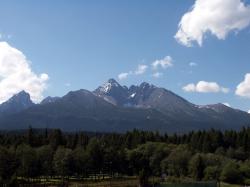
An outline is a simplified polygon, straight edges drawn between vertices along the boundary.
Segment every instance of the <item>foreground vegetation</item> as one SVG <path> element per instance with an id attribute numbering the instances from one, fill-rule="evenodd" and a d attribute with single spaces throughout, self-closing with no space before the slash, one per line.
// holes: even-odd
<path id="1" fill-rule="evenodd" d="M 45 183 L 49 181 L 57 181 L 66 182 L 74 178 L 75 180 L 89 182 L 101 180 L 107 183 L 112 178 L 120 178 L 126 176 L 137 176 L 142 185 L 148 184 L 149 177 L 151 176 L 151 183 L 156 182 L 160 182 L 204 181 L 222 181 L 226 183 L 237 184 L 250 184 L 250 128 L 244 128 L 240 131 L 227 131 L 223 132 L 215 130 L 192 132 L 182 135 L 175 134 L 170 136 L 166 134 L 162 135 L 156 132 L 147 132 L 135 130 L 126 134 L 106 133 L 86 133 L 82 132 L 72 133 L 63 133 L 59 130 L 36 130 L 31 128 L 26 132 L 2 132 L 0 135 L 0 181 L 5 184 L 16 183 Z M 220 186 L 228 186 L 224 184 Z"/>

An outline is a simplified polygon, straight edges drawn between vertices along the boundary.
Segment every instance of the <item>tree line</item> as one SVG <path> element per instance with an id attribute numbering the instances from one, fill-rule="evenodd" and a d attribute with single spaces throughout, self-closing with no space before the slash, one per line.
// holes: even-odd
<path id="1" fill-rule="evenodd" d="M 57 129 L 50 129 L 38 130 L 30 127 L 26 132 L 0 132 L 0 182 L 6 184 L 39 177 L 48 178 L 58 176 L 64 179 L 72 176 L 80 178 L 84 178 L 91 177 L 95 179 L 107 176 L 113 177 L 120 176 L 139 176 L 140 180 L 146 183 L 149 176 L 155 176 L 172 182 L 187 180 L 221 180 L 229 183 L 250 184 L 250 128 L 244 128 L 239 131 L 230 130 L 222 131 L 212 129 L 207 131 L 195 131 L 185 134 L 162 134 L 155 132 L 136 130 L 122 134 L 116 133 L 91 133 L 83 132 L 67 133 Z"/>

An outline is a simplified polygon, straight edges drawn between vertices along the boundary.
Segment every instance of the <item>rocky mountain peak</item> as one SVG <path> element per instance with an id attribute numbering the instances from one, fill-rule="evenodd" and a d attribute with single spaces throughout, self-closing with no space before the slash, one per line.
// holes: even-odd
<path id="1" fill-rule="evenodd" d="M 34 105 L 35 104 L 31 101 L 29 93 L 25 92 L 26 91 L 22 91 L 14 95 L 8 100 L 0 105 L 0 111 L 4 113 L 4 112 L 13 113 L 20 111 Z"/>
<path id="2" fill-rule="evenodd" d="M 97 88 L 94 92 L 99 94 L 100 95 L 109 93 L 111 90 L 115 88 L 115 89 L 120 88 L 118 89 L 123 89 L 123 87 L 114 79 L 110 79 L 102 85 Z"/>
<path id="3" fill-rule="evenodd" d="M 142 82 L 139 87 L 140 89 L 145 90 L 156 88 L 157 87 L 153 85 L 146 82 Z"/>
<path id="4" fill-rule="evenodd" d="M 40 105 L 41 104 L 43 104 L 52 103 L 58 100 L 59 99 L 61 98 L 59 97 L 53 97 L 49 96 L 45 98 L 41 101 Z"/>
<path id="5" fill-rule="evenodd" d="M 20 92 L 14 95 L 8 100 L 4 103 L 19 103 L 25 105 L 33 104 L 33 102 L 31 101 L 29 93 L 28 93 L 23 90 L 23 91 Z"/>

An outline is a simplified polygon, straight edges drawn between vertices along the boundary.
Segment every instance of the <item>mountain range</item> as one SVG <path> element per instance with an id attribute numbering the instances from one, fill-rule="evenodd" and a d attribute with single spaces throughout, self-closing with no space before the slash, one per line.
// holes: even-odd
<path id="1" fill-rule="evenodd" d="M 250 123 L 250 115 L 246 112 L 226 106 L 220 103 L 209 105 L 197 105 L 193 104 L 172 92 L 164 88 L 160 88 L 148 83 L 144 82 L 137 86 L 133 85 L 129 87 L 121 86 L 115 79 L 109 79 L 107 82 L 100 86 L 92 92 L 87 90 L 82 89 L 75 91 L 71 91 L 62 97 L 47 97 L 38 104 L 34 104 L 31 100 L 29 94 L 23 91 L 15 95 L 7 101 L 0 105 L 0 129 L 8 130 L 15 129 L 24 129 L 30 126 L 37 128 L 60 128 L 66 131 L 75 131 L 77 130 L 107 132 L 123 132 L 134 129 L 150 130 L 155 131 L 172 133 L 176 132 L 181 133 L 193 130 L 197 130 L 214 128 L 223 130 L 228 129 L 239 129 L 243 126 L 248 126 Z"/>

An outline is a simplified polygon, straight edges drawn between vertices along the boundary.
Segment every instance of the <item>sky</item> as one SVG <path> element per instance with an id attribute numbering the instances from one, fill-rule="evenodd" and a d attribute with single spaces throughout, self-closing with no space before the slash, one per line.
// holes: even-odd
<path id="1" fill-rule="evenodd" d="M 193 103 L 200 104 L 224 103 L 232 107 L 247 111 L 250 109 L 250 0 L 191 0 L 179 1 L 173 0 L 169 1 L 163 0 L 126 0 L 122 1 L 110 0 L 75 0 L 67 1 L 51 0 L 36 1 L 26 0 L 22 1 L 14 0 L 0 1 L 0 103 L 4 102 L 14 94 L 22 90 L 29 92 L 33 101 L 38 102 L 47 96 L 62 96 L 71 90 L 84 89 L 93 90 L 110 78 L 114 78 L 122 85 L 140 84 L 145 81 L 160 87 L 168 89 L 183 97 Z"/>

